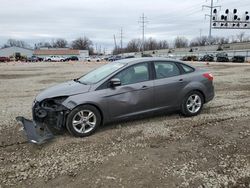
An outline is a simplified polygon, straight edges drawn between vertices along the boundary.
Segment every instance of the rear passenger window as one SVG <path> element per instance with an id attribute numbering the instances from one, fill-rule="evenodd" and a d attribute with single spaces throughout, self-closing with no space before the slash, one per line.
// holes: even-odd
<path id="1" fill-rule="evenodd" d="M 182 67 L 185 73 L 189 73 L 194 72 L 194 69 L 193 68 L 189 66 L 184 64 L 180 64 Z"/>
<path id="2" fill-rule="evenodd" d="M 154 65 L 156 74 L 156 78 L 158 79 L 171 77 L 175 76 L 180 75 L 180 71 L 176 64 L 172 62 L 155 62 Z"/>

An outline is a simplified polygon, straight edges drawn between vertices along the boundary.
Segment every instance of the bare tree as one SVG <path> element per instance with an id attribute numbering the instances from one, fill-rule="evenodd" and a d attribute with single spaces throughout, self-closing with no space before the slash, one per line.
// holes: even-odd
<path id="1" fill-rule="evenodd" d="M 197 37 L 191 40 L 190 45 L 190 47 L 199 46 L 205 46 L 210 44 L 214 45 L 221 44 L 225 44 L 229 43 L 229 38 L 223 37 L 212 37 L 210 42 L 209 37 L 205 36 L 200 36 L 202 37 Z"/>
<path id="2" fill-rule="evenodd" d="M 168 49 L 169 47 L 169 43 L 165 40 L 161 40 L 158 42 L 157 49 Z"/>
<path id="3" fill-rule="evenodd" d="M 238 41 L 239 42 L 244 42 L 245 32 L 243 32 L 239 33 L 237 36 L 236 34 Z"/>
<path id="4" fill-rule="evenodd" d="M 168 49 L 169 47 L 169 45 L 167 41 L 165 40 L 156 41 L 156 40 L 152 38 L 148 38 L 150 39 L 145 40 L 144 45 L 144 49 L 147 50 L 153 50 L 164 49 Z M 126 52 L 136 52 L 140 51 L 140 50 L 142 43 L 141 39 L 132 39 L 132 40 L 128 42 L 127 47 L 123 50 Z M 116 49 L 115 52 L 117 52 L 120 50 Z"/>
<path id="5" fill-rule="evenodd" d="M 133 40 L 129 41 L 125 50 L 127 52 L 136 52 L 140 51 L 140 48 L 142 43 L 141 39 L 131 39 Z"/>
<path id="6" fill-rule="evenodd" d="M 197 37 L 191 40 L 190 45 L 190 47 L 199 46 L 204 46 L 208 44 L 209 40 L 210 39 L 206 36 L 200 36 L 202 37 Z"/>
<path id="7" fill-rule="evenodd" d="M 71 47 L 74 49 L 83 50 L 89 50 L 89 52 L 92 56 L 93 52 L 94 54 L 93 43 L 89 38 L 85 37 L 80 37 L 78 38 L 71 43 Z"/>
<path id="8" fill-rule="evenodd" d="M 55 48 L 66 48 L 68 43 L 65 39 L 61 38 L 58 39 L 54 40 L 56 41 L 52 41 L 52 47 Z"/>
<path id="9" fill-rule="evenodd" d="M 40 43 L 35 43 L 34 47 L 36 48 L 34 49 L 47 48 L 52 48 L 52 45 L 48 42 L 38 42 Z"/>
<path id="10" fill-rule="evenodd" d="M 219 42 L 218 40 L 219 44 L 228 44 L 230 40 L 228 37 L 219 37 Z"/>
<path id="11" fill-rule="evenodd" d="M 147 50 L 156 50 L 158 46 L 158 44 L 156 40 L 152 38 L 150 38 L 144 42 L 144 49 Z"/>
<path id="12" fill-rule="evenodd" d="M 71 45 L 73 49 L 83 50 L 87 50 L 94 45 L 93 44 L 93 43 L 89 38 L 85 37 L 80 37 L 73 41 Z"/>
<path id="13" fill-rule="evenodd" d="M 184 37 L 178 37 L 174 40 L 174 44 L 175 48 L 183 48 L 188 47 L 188 39 Z"/>
<path id="14" fill-rule="evenodd" d="M 6 45 L 5 43 L 3 47 L 14 47 L 12 46 L 26 48 L 30 48 L 30 47 L 25 41 L 12 39 L 8 39 Z"/>

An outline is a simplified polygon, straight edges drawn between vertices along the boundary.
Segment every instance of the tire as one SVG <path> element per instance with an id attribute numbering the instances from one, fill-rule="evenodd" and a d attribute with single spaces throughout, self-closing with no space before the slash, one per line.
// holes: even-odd
<path id="1" fill-rule="evenodd" d="M 203 107 L 204 102 L 204 98 L 202 94 L 200 92 L 196 91 L 190 91 L 184 98 L 181 107 L 181 112 L 183 116 L 189 117 L 198 115 L 201 111 Z"/>
<path id="2" fill-rule="evenodd" d="M 83 105 L 77 107 L 70 112 L 67 119 L 66 126 L 70 134 L 77 137 L 83 137 L 88 136 L 94 133 L 100 125 L 101 123 L 101 117 L 100 113 L 98 109 L 91 105 Z M 75 123 L 75 125 L 73 125 L 73 120 Z"/>

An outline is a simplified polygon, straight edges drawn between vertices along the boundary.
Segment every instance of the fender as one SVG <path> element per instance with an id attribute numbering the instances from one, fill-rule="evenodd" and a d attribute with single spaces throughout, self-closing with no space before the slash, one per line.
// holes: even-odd
<path id="1" fill-rule="evenodd" d="M 203 95 L 204 96 L 204 100 L 206 100 L 207 96 L 205 95 L 206 91 L 206 88 L 202 83 L 198 82 L 191 82 L 187 84 L 183 89 L 181 93 L 182 93 L 180 97 L 183 98 L 190 92 L 196 90 L 200 91 Z"/>
<path id="2" fill-rule="evenodd" d="M 94 95 L 90 93 L 86 93 L 69 96 L 62 104 L 63 105 L 67 108 L 71 110 L 72 110 L 78 106 L 81 105 L 87 104 L 95 106 L 100 112 L 102 117 L 102 123 L 106 123 L 107 122 L 109 118 L 107 101 L 105 99 L 102 95 L 103 95 L 103 90 L 99 90 L 101 91 L 96 91 Z"/>

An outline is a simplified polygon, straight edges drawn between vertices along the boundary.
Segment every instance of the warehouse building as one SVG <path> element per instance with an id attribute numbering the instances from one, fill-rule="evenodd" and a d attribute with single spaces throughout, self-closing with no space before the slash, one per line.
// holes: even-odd
<path id="1" fill-rule="evenodd" d="M 83 59 L 89 56 L 89 51 L 87 50 L 75 50 L 67 48 L 42 48 L 34 51 L 34 54 L 35 56 L 43 58 L 53 56 L 61 56 L 67 58 L 67 57 L 76 56 L 80 59 Z"/>
<path id="2" fill-rule="evenodd" d="M 0 49 L 0 57 L 21 57 L 19 56 L 31 57 L 33 54 L 33 50 L 31 49 L 24 48 L 18 47 L 14 47 L 14 46 L 12 47 L 8 47 Z"/>

